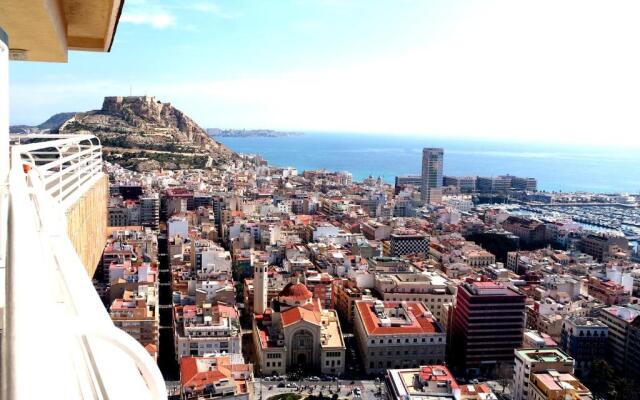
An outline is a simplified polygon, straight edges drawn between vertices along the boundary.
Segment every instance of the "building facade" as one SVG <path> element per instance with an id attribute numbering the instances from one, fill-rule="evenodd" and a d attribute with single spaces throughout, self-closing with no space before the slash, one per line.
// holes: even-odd
<path id="1" fill-rule="evenodd" d="M 373 374 L 384 373 L 386 369 L 416 367 L 427 364 L 440 364 L 444 362 L 446 347 L 446 334 L 444 328 L 433 316 L 425 305 L 420 302 L 386 302 L 378 301 L 356 301 L 356 313 L 354 319 L 354 330 L 360 351 L 364 370 L 368 373 Z"/>
<path id="2" fill-rule="evenodd" d="M 388 256 L 393 257 L 398 257 L 411 254 L 418 254 L 427 255 L 429 250 L 429 238 L 424 234 L 413 232 L 407 232 L 403 233 L 395 233 L 391 235 L 389 246 Z"/>
<path id="3" fill-rule="evenodd" d="M 525 296 L 501 284 L 493 282 L 472 282 L 459 285 L 457 293 L 457 301 L 453 316 L 451 337 L 452 343 L 451 349 L 452 360 L 460 370 L 471 372 L 491 372 L 500 365 L 513 363 L 513 351 L 522 344 L 525 322 Z"/>
<path id="4" fill-rule="evenodd" d="M 421 194 L 421 199 L 423 203 L 430 204 L 435 200 L 434 195 L 437 190 L 441 190 L 443 179 L 443 166 L 444 150 L 441 148 L 423 148 L 422 167 Z"/>
<path id="5" fill-rule="evenodd" d="M 605 360 L 608 356 L 607 352 L 608 338 L 608 326 L 594 318 L 570 316 L 564 319 L 562 328 L 560 345 L 563 350 L 575 360 L 575 374 L 582 378 L 589 376 L 593 363 L 599 360 Z"/>
<path id="6" fill-rule="evenodd" d="M 530 398 L 530 382 L 532 374 L 545 372 L 552 370 L 562 373 L 574 374 L 574 360 L 560 349 L 519 349 L 515 351 L 514 386 L 512 396 L 512 400 L 526 400 Z"/>
<path id="7" fill-rule="evenodd" d="M 281 374 L 296 370 L 315 371 L 331 375 L 341 375 L 345 368 L 345 344 L 337 314 L 334 310 L 323 309 L 321 303 L 298 278 L 294 277 L 292 282 L 287 285 L 271 303 L 262 314 L 255 313 L 253 317 L 253 339 L 257 362 L 257 367 L 262 374 Z M 262 277 L 259 275 L 253 278 L 255 287 L 262 286 L 258 281 Z M 254 308 L 259 301 L 254 299 Z"/>

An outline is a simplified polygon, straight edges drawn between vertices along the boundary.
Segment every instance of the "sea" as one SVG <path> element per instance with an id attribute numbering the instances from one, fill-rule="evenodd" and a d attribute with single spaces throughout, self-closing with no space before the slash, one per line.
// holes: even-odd
<path id="1" fill-rule="evenodd" d="M 571 192 L 623 193 L 640 194 L 640 148 L 629 149 L 557 144 L 469 140 L 382 134 L 329 133 L 314 132 L 296 136 L 272 137 L 216 137 L 215 139 L 239 153 L 259 154 L 271 164 L 283 167 L 293 167 L 299 170 L 322 169 L 351 172 L 355 180 L 361 180 L 369 176 L 379 177 L 392 184 L 396 175 L 419 175 L 421 170 L 422 147 L 442 147 L 444 151 L 444 174 L 456 176 L 494 176 L 506 174 L 537 178 L 539 190 Z"/>

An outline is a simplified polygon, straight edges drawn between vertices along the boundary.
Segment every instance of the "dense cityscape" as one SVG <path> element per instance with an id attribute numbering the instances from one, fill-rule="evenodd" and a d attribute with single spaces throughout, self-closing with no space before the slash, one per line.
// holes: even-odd
<path id="1" fill-rule="evenodd" d="M 0 0 L 0 399 L 135 400 L 640 400 L 640 199 L 637 163 L 640 58 L 636 56 L 640 9 L 634 2 L 516 2 L 317 0 L 251 1 L 101 0 Z M 150 91 L 174 101 L 179 107 L 146 94 Z M 256 151 L 243 151 L 240 142 L 252 143 Z"/>
<path id="2" fill-rule="evenodd" d="M 610 398 L 629 398 L 640 374 L 640 303 L 640 267 L 637 249 L 637 197 L 618 194 L 556 193 L 538 192 L 536 179 L 507 175 L 495 177 L 443 177 L 446 149 L 423 149 L 422 175 L 397 177 L 393 186 L 372 177 L 355 183 L 348 172 L 304 171 L 270 165 L 258 155 L 245 155 L 214 170 L 180 170 L 139 173 L 108 163 L 109 191 L 108 221 L 111 234 L 93 281 L 115 324 L 136 338 L 157 359 L 174 393 L 182 398 L 263 398 L 286 393 L 354 398 L 495 399 L 585 399 L 625 392 Z"/>

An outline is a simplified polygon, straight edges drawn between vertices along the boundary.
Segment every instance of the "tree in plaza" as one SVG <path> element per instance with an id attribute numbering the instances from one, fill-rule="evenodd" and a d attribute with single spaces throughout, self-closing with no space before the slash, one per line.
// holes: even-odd
<path id="1" fill-rule="evenodd" d="M 638 400 L 638 393 L 634 386 L 633 382 L 625 378 L 620 378 L 615 380 L 614 386 L 612 392 L 611 390 L 608 397 L 612 400 Z"/>

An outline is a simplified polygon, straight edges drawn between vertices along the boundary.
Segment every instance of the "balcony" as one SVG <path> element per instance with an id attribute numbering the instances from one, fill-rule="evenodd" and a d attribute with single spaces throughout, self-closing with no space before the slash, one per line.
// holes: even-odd
<path id="1" fill-rule="evenodd" d="M 101 251 L 105 237 L 73 242 L 68 230 L 88 235 L 95 226 L 87 231 L 87 225 L 98 224 L 104 210 L 91 206 L 99 203 L 101 192 L 98 188 L 105 179 L 102 169 L 101 147 L 98 139 L 90 135 L 27 135 L 11 138 L 8 195 L 1 199 L 0 220 L 3 230 L 0 237 L 6 237 L 6 247 L 0 248 L 0 256 L 6 257 L 5 279 L 2 366 L 2 399 L 26 399 L 42 397 L 72 399 L 150 399 L 167 398 L 165 383 L 155 362 L 139 343 L 123 331 L 115 327 L 91 283 L 82 253 L 90 260 L 92 251 Z"/>

